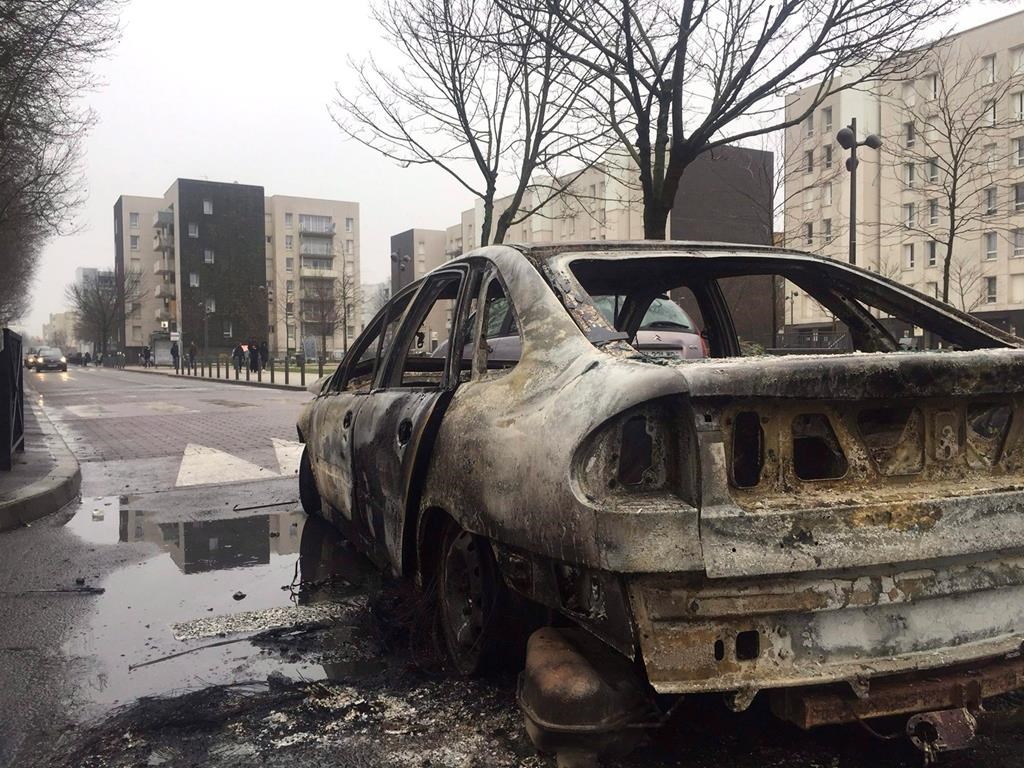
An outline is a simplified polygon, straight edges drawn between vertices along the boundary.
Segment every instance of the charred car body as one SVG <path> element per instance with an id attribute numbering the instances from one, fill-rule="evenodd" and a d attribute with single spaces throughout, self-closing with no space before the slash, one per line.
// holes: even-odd
<path id="1" fill-rule="evenodd" d="M 593 243 L 539 247 L 491 246 L 453 261 L 397 294 L 378 315 L 299 420 L 299 436 L 306 444 L 299 476 L 305 506 L 333 521 L 385 568 L 437 586 L 439 623 L 449 652 L 460 671 L 478 670 L 498 641 L 498 618 L 514 593 L 555 610 L 625 657 L 656 693 L 723 693 L 732 708 L 744 709 L 759 691 L 771 691 L 773 711 L 803 727 L 926 710 L 978 711 L 984 697 L 1024 687 L 1024 354 L 1021 341 L 906 287 L 854 267 L 800 253 L 736 246 L 676 243 Z M 816 302 L 850 335 L 852 354 L 742 357 L 731 314 L 720 283 L 745 275 L 774 275 Z M 645 354 L 634 342 L 650 303 L 669 292 L 690 291 L 710 357 L 690 360 Z M 894 318 L 925 330 L 943 350 L 908 353 L 882 321 Z M 508 328 L 511 314 L 519 339 L 515 354 L 491 355 L 487 329 Z M 430 322 L 451 329 L 441 358 L 416 348 Z M 611 323 L 592 297 L 621 296 Z"/>

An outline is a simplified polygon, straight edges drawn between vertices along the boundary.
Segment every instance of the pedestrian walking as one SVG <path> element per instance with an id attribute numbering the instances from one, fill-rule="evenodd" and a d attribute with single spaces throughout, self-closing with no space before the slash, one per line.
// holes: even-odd
<path id="1" fill-rule="evenodd" d="M 143 350 L 143 367 L 146 368 L 150 367 L 151 355 L 151 350 L 149 346 L 145 346 Z"/>
<path id="2" fill-rule="evenodd" d="M 245 352 L 240 343 L 233 348 L 232 354 L 236 378 L 237 380 L 245 357 Z"/>
<path id="3" fill-rule="evenodd" d="M 264 370 L 267 368 L 269 360 L 269 351 L 267 341 L 261 341 L 259 347 L 260 361 L 260 367 Z"/>
<path id="4" fill-rule="evenodd" d="M 190 343 L 188 353 L 189 361 L 189 365 L 194 376 L 197 369 L 196 365 L 197 349 L 195 342 L 194 341 Z"/>
<path id="5" fill-rule="evenodd" d="M 249 363 L 250 371 L 254 372 L 258 372 L 259 368 L 259 351 L 258 344 L 255 339 L 252 339 L 249 344 Z"/>
<path id="6" fill-rule="evenodd" d="M 171 345 L 170 352 L 172 359 L 173 365 L 176 373 L 180 372 L 179 371 L 180 355 L 180 351 L 179 346 L 177 341 L 173 341 Z"/>
<path id="7" fill-rule="evenodd" d="M 84 354 L 83 358 L 84 366 L 88 368 L 90 361 L 91 363 L 91 355 L 88 351 Z"/>

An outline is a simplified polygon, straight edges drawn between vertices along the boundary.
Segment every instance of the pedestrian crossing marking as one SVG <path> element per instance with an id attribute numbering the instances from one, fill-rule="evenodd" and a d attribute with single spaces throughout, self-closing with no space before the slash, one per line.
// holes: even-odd
<path id="1" fill-rule="evenodd" d="M 304 446 L 300 442 L 276 438 L 272 438 L 281 476 L 297 475 L 302 452 Z"/>
<path id="2" fill-rule="evenodd" d="M 275 476 L 272 471 L 223 451 L 192 443 L 186 446 L 178 472 L 176 487 L 209 484 L 217 484 L 247 480 L 264 479 Z"/>

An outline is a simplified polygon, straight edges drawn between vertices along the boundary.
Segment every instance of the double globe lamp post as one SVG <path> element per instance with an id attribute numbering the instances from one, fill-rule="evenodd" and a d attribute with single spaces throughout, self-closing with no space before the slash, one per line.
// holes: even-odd
<path id="1" fill-rule="evenodd" d="M 851 181 L 849 227 L 849 264 L 856 265 L 856 171 L 858 163 L 857 148 L 863 146 L 876 150 L 880 149 L 882 142 L 879 136 L 870 133 L 863 141 L 857 141 L 857 135 L 856 118 L 852 118 L 849 126 L 838 131 L 836 138 L 841 147 L 850 151 L 850 156 L 846 161 L 846 167 L 850 174 Z"/>

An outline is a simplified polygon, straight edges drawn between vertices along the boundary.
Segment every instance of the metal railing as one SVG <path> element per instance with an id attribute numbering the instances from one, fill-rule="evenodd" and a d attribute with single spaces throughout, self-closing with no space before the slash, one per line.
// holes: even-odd
<path id="1" fill-rule="evenodd" d="M 0 341 L 0 402 L 3 406 L 0 410 L 0 470 L 11 471 L 13 467 L 14 453 L 25 451 L 24 436 L 24 365 L 21 336 L 8 329 L 3 329 Z"/>
<path id="2" fill-rule="evenodd" d="M 202 358 L 180 358 L 175 367 L 175 372 L 180 375 L 213 380 L 240 381 L 263 383 L 265 378 L 269 384 L 282 383 L 286 386 L 293 386 L 296 379 L 299 386 L 306 387 L 307 365 L 305 360 L 293 361 L 286 357 L 283 361 L 273 358 L 253 364 L 247 356 L 239 358 L 228 355 L 217 355 L 214 359 Z M 324 361 L 320 358 L 316 362 L 318 379 L 324 375 Z"/>

